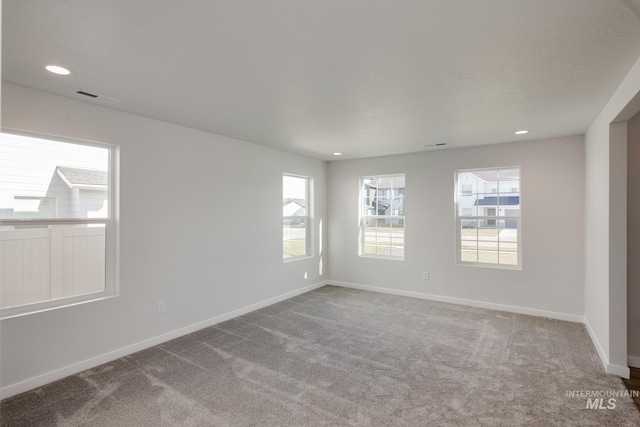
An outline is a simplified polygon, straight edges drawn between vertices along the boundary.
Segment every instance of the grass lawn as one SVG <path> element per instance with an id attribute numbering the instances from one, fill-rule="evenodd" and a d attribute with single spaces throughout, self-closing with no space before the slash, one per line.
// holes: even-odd
<path id="1" fill-rule="evenodd" d="M 375 255 L 395 257 L 404 257 L 404 245 L 395 245 L 391 246 L 387 245 L 379 245 L 368 243 L 364 246 L 364 251 L 362 255 Z"/>
<path id="2" fill-rule="evenodd" d="M 404 233 L 404 227 L 399 227 L 393 226 L 385 227 L 367 226 L 364 228 L 366 232 L 370 232 L 387 233 L 391 232 L 396 233 Z"/>
<path id="3" fill-rule="evenodd" d="M 365 244 L 364 250 L 364 254 L 367 255 L 373 255 L 388 254 L 389 250 L 389 246 L 378 246 L 374 244 Z"/>
<path id="4" fill-rule="evenodd" d="M 495 237 L 500 234 L 500 230 L 496 228 L 461 228 L 461 236 L 474 236 Z"/>
<path id="5" fill-rule="evenodd" d="M 292 239 L 288 240 L 283 240 L 283 254 L 284 258 L 302 256 L 306 254 L 306 244 L 305 239 Z"/>
<path id="6" fill-rule="evenodd" d="M 484 250 L 481 248 L 476 252 L 475 248 L 471 249 L 466 249 L 462 246 L 461 253 L 461 261 L 466 262 L 473 262 L 508 265 L 517 265 L 518 261 L 518 255 L 516 250 L 500 250 L 500 252 L 493 250 Z"/>
<path id="7" fill-rule="evenodd" d="M 473 262 L 493 264 L 516 265 L 518 261 L 517 244 L 517 236 L 507 237 L 503 239 L 500 235 L 501 230 L 497 228 L 461 228 L 462 243 L 461 248 L 461 261 L 466 262 Z M 501 246 L 498 252 L 498 245 Z M 484 237 L 487 241 L 483 242 Z"/>

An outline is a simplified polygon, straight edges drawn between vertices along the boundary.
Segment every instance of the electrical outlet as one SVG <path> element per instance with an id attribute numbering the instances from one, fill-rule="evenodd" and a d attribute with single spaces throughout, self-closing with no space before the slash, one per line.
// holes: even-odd
<path id="1" fill-rule="evenodd" d="M 431 279 L 430 278 L 429 272 L 423 272 L 423 280 L 427 281 Z"/>
<path id="2" fill-rule="evenodd" d="M 158 301 L 157 306 L 157 314 L 164 314 L 166 309 L 165 305 L 165 301 Z"/>

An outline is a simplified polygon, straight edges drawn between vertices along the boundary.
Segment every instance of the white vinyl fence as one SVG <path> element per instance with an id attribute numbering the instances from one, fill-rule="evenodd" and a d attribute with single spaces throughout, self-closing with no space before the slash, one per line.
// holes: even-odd
<path id="1" fill-rule="evenodd" d="M 55 226 L 48 228 L 35 228 L 0 230 L 0 308 L 5 308 L 105 290 L 105 227 L 81 227 Z"/>

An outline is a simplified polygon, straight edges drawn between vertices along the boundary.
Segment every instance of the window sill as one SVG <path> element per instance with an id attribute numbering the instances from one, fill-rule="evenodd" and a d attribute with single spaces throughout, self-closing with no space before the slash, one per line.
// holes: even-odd
<path id="1" fill-rule="evenodd" d="M 114 292 L 109 292 L 101 291 L 77 296 L 58 299 L 11 307 L 0 309 L 0 320 L 4 320 L 14 318 L 60 309 L 82 304 L 113 298 L 119 296 Z"/>
<path id="2" fill-rule="evenodd" d="M 300 256 L 284 258 L 283 259 L 283 263 L 288 263 L 300 260 L 308 259 L 313 258 L 313 255 L 302 255 Z"/>
<path id="3" fill-rule="evenodd" d="M 403 257 L 377 255 L 379 256 L 373 255 L 357 255 L 361 258 L 376 259 L 386 260 L 399 261 L 403 261 L 406 259 Z"/>
<path id="4" fill-rule="evenodd" d="M 512 265 L 500 264 L 478 263 L 474 263 L 456 262 L 456 266 L 467 267 L 475 267 L 489 269 L 505 270 L 518 271 L 522 271 L 522 265 L 515 265 L 517 266 Z"/>

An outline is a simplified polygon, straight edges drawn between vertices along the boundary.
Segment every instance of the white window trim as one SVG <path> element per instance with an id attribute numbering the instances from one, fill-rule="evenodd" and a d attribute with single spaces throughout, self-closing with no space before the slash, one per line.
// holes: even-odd
<path id="1" fill-rule="evenodd" d="M 74 219 L 60 218 L 43 220 L 39 219 L 0 219 L 0 226 L 48 225 L 105 224 L 105 290 L 96 292 L 10 307 L 0 309 L 0 320 L 53 310 L 114 297 L 119 295 L 119 171 L 119 147 L 115 145 L 66 137 L 62 137 L 8 128 L 2 128 L 2 133 L 17 135 L 67 143 L 103 148 L 109 150 L 109 186 L 108 190 L 109 210 L 108 218 L 85 218 Z"/>
<path id="2" fill-rule="evenodd" d="M 358 232 L 358 256 L 362 258 L 382 259 L 396 261 L 405 261 L 405 256 L 380 255 L 368 254 L 364 254 L 365 241 L 364 243 L 365 236 L 363 230 L 363 222 L 365 218 L 402 219 L 404 227 L 406 231 L 406 215 L 383 216 L 377 215 L 362 215 L 362 204 L 363 196 L 362 192 L 363 188 L 363 181 L 366 179 L 374 179 L 379 178 L 404 176 L 406 181 L 406 173 L 397 173 L 395 174 L 373 175 L 362 176 L 359 181 L 358 204 L 359 211 Z M 406 233 L 403 231 L 403 242 L 406 250 Z M 406 183 L 405 185 L 405 199 L 406 197 Z"/>
<path id="3" fill-rule="evenodd" d="M 522 166 L 507 166 L 463 169 L 459 169 L 454 172 L 454 196 L 455 198 L 454 209 L 456 244 L 455 242 L 456 252 L 455 264 L 458 266 L 511 270 L 521 271 L 523 269 L 522 256 L 522 216 L 523 212 L 522 193 Z M 520 198 L 519 202 L 520 210 L 520 216 L 516 217 L 512 216 L 460 216 L 459 209 L 458 174 L 466 172 L 497 170 L 507 170 L 510 169 L 519 169 L 519 176 L 520 188 L 519 192 Z M 511 220 L 515 220 L 517 224 L 518 237 L 517 241 L 518 261 L 518 265 L 499 264 L 461 261 L 461 220 L 486 219 Z"/>
<path id="4" fill-rule="evenodd" d="M 305 179 L 307 183 L 306 192 L 306 201 L 307 205 L 306 210 L 306 216 L 282 216 L 282 220 L 291 219 L 293 220 L 298 219 L 306 219 L 305 236 L 305 255 L 294 256 L 283 258 L 283 263 L 286 263 L 314 257 L 313 256 L 313 222 L 313 178 L 306 176 L 288 173 L 283 173 L 281 177 L 289 177 Z M 283 252 L 284 248 L 282 248 L 282 253 Z"/>

